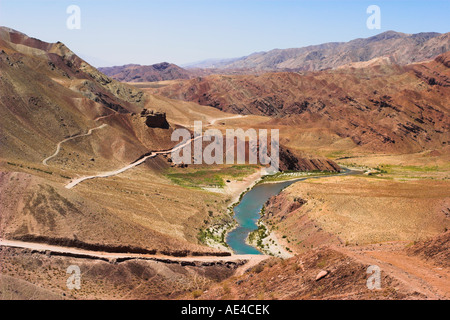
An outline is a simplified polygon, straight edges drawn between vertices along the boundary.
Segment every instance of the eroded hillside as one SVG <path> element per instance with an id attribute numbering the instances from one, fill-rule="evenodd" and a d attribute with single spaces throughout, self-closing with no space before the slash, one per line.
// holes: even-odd
<path id="1" fill-rule="evenodd" d="M 318 147 L 325 142 L 327 149 L 338 140 L 342 142 L 334 149 L 346 149 L 371 150 L 379 152 L 417 152 L 425 149 L 438 148 L 449 143 L 449 121 L 450 73 L 449 62 L 450 56 L 448 52 L 431 61 L 403 66 L 388 64 L 376 64 L 372 66 L 359 68 L 348 68 L 310 73 L 267 73 L 257 76 L 252 75 L 230 76 L 215 75 L 183 81 L 172 82 L 159 88 L 149 88 L 148 91 L 172 98 L 196 102 L 230 112 L 241 114 L 267 115 L 275 118 L 270 123 L 279 126 L 296 127 L 295 135 L 287 128 L 284 136 L 298 141 L 297 147 Z M 306 133 L 298 139 L 298 132 Z"/>

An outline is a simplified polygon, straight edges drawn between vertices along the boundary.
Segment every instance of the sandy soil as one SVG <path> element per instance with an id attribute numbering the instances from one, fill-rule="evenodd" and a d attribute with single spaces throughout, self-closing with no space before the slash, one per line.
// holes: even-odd
<path id="1" fill-rule="evenodd" d="M 256 170 L 258 171 L 242 179 L 236 180 L 230 180 L 230 182 L 226 184 L 226 186 L 222 188 L 216 187 L 207 187 L 201 188 L 207 191 L 224 194 L 230 197 L 230 201 L 229 205 L 231 206 L 239 201 L 240 195 L 248 189 L 250 189 L 260 180 L 264 173 L 260 170 Z"/>

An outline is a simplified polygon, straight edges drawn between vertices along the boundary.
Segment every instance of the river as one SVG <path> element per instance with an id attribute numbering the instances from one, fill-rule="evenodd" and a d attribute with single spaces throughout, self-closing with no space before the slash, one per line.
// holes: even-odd
<path id="1" fill-rule="evenodd" d="M 267 183 L 258 184 L 245 193 L 238 205 L 234 207 L 234 217 L 238 224 L 238 227 L 229 232 L 226 238 L 226 242 L 236 254 L 262 254 L 258 249 L 247 244 L 246 241 L 249 233 L 257 229 L 257 222 L 260 217 L 260 211 L 269 198 L 278 194 L 285 188 L 294 183 L 308 179 L 315 179 L 333 176 L 355 174 L 359 173 L 359 171 L 344 169 L 344 172 L 338 174 L 308 177 L 304 177 L 293 180 Z"/>

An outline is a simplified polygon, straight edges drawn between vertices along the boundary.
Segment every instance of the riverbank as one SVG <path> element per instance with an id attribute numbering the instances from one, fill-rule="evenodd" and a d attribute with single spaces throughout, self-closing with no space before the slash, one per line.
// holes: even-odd
<path id="1" fill-rule="evenodd" d="M 287 251 L 280 242 L 278 237 L 274 231 L 269 229 L 267 225 L 262 221 L 263 215 L 257 222 L 258 229 L 250 233 L 246 240 L 247 244 L 255 247 L 264 254 L 282 258 L 287 259 L 293 256 L 293 254 Z"/>
<path id="2" fill-rule="evenodd" d="M 224 193 L 228 194 L 230 197 L 230 201 L 228 204 L 228 208 L 231 209 L 238 204 L 243 194 L 252 188 L 262 179 L 263 175 L 262 169 L 257 169 L 256 172 L 248 176 L 241 180 L 231 181 L 226 185 Z"/>
<path id="3" fill-rule="evenodd" d="M 200 232 L 200 241 L 209 247 L 223 251 L 229 252 L 233 254 L 232 250 L 227 244 L 225 240 L 228 232 L 232 230 L 237 226 L 237 222 L 235 220 L 231 220 L 234 222 L 222 224 L 216 224 Z"/>
<path id="4" fill-rule="evenodd" d="M 203 238 L 202 242 L 214 248 L 227 249 L 227 251 L 232 251 L 227 240 L 230 234 L 241 226 L 242 222 L 238 224 L 236 217 L 235 207 L 241 204 L 242 198 L 257 185 L 282 184 L 286 184 L 283 189 L 287 186 L 298 181 L 309 178 L 323 177 L 333 175 L 329 172 L 290 172 L 278 173 L 271 175 L 264 175 L 264 170 L 260 170 L 248 176 L 240 181 L 231 181 L 219 192 L 230 195 L 228 210 L 229 218 L 235 223 L 226 223 L 222 225 L 214 225 L 202 232 Z M 291 256 L 287 249 L 281 244 L 277 236 L 274 232 L 270 231 L 266 233 L 260 231 L 268 230 L 264 225 L 261 219 L 262 213 L 258 212 L 258 218 L 255 226 L 256 230 L 251 227 L 253 235 L 249 238 L 250 234 L 245 238 L 241 239 L 243 243 L 256 249 L 254 251 L 280 257 L 287 258 Z M 347 171 L 342 174 L 349 173 Z M 207 191 L 214 191 L 209 189 Z M 255 199 L 250 202 L 258 200 Z"/>
<path id="5" fill-rule="evenodd" d="M 227 211 L 232 222 L 231 223 L 227 222 L 223 224 L 216 224 L 201 232 L 204 234 L 202 242 L 212 248 L 230 252 L 233 253 L 233 251 L 227 244 L 225 239 L 229 233 L 239 226 L 237 222 L 234 218 L 234 213 L 233 209 L 240 201 L 243 195 L 254 187 L 263 176 L 263 169 L 257 169 L 254 173 L 240 180 L 231 181 L 223 188 L 202 188 L 205 190 L 211 192 L 216 192 L 229 195 L 230 199 L 227 205 Z"/>

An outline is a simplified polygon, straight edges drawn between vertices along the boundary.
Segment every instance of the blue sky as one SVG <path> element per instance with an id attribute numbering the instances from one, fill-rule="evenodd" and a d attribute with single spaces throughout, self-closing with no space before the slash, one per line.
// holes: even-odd
<path id="1" fill-rule="evenodd" d="M 181 64 L 212 58 L 227 58 L 244 56 L 255 52 L 281 48 L 299 47 L 333 41 L 348 41 L 356 38 L 367 37 L 389 30 L 411 33 L 434 31 L 444 33 L 450 31 L 450 0 L 412 1 L 404 0 L 372 1 L 356 0 L 339 1 L 335 0 L 324 1 L 278 0 L 114 0 L 0 0 L 0 25 L 7 26 L 48 42 L 61 41 L 78 54 L 97 67 L 131 63 L 150 64 L 166 61 Z M 81 30 L 69 30 L 66 26 L 67 15 L 66 8 L 73 4 L 81 8 Z M 381 8 L 381 30 L 369 30 L 366 26 L 366 21 L 369 16 L 366 12 L 367 7 L 374 4 Z"/>

